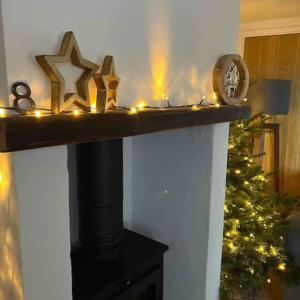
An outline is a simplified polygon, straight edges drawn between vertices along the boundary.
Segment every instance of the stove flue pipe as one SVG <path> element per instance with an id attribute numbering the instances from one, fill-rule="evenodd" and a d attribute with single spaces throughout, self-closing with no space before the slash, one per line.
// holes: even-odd
<path id="1" fill-rule="evenodd" d="M 123 139 L 116 139 L 114 140 L 84 143 L 76 145 L 77 196 L 79 211 L 79 239 L 81 243 L 88 251 L 92 255 L 103 261 L 110 261 L 118 256 L 119 245 L 123 234 Z"/>

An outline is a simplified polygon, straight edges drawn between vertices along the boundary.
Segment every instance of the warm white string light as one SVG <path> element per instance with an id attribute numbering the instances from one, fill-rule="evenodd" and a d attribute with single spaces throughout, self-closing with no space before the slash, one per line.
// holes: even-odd
<path id="1" fill-rule="evenodd" d="M 130 115 L 133 115 L 138 113 L 137 109 L 134 107 L 130 109 L 129 112 Z"/>
<path id="2" fill-rule="evenodd" d="M 80 110 L 78 109 L 74 109 L 73 111 L 73 115 L 77 116 L 80 115 Z"/>
<path id="3" fill-rule="evenodd" d="M 37 118 L 40 118 L 42 114 L 41 115 L 41 111 L 37 110 L 36 111 L 35 109 L 34 114 Z"/>

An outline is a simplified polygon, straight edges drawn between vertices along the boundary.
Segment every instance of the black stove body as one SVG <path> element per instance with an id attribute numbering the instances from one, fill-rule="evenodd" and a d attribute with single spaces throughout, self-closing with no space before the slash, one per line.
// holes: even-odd
<path id="1" fill-rule="evenodd" d="M 73 300 L 163 300 L 163 261 L 164 253 L 168 250 L 167 246 L 123 228 L 123 139 L 115 139 L 106 141 L 92 142 L 75 145 L 74 166 L 76 170 L 76 194 L 78 210 L 79 243 L 72 246 L 71 256 L 72 260 Z"/>

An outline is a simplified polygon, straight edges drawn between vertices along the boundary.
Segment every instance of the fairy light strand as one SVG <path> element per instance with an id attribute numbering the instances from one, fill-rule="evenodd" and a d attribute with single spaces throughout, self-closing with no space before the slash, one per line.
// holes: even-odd
<path id="1" fill-rule="evenodd" d="M 221 106 L 219 103 L 211 104 L 207 104 L 203 105 L 203 103 L 206 99 L 206 96 L 203 96 L 200 101 L 200 102 L 192 104 L 180 105 L 171 105 L 167 96 L 166 101 L 167 105 L 163 106 L 151 106 L 146 104 L 143 100 L 134 107 L 120 106 L 113 106 L 105 111 L 107 112 L 120 111 L 122 110 L 127 111 L 131 114 L 137 114 L 139 111 L 173 109 L 189 108 L 193 111 L 198 111 L 202 107 L 214 107 L 218 108 Z M 54 115 L 51 109 L 41 107 L 37 107 L 33 112 L 23 115 L 30 116 L 34 116 L 39 118 L 44 115 Z M 95 114 L 97 114 L 96 107 L 92 107 L 88 110 L 81 111 L 80 109 L 68 110 L 60 112 L 63 114 L 68 114 L 79 115 L 85 112 Z M 7 110 L 16 111 L 16 108 L 10 107 L 0 106 L 0 117 L 4 117 L 6 115 L 5 111 Z M 131 109 L 135 108 L 135 110 Z"/>

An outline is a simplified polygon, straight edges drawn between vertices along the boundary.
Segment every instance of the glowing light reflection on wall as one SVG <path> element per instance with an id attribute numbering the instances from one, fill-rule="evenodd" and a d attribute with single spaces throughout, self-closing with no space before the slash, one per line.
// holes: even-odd
<path id="1" fill-rule="evenodd" d="M 0 154 L 0 246 L 0 300 L 24 300 L 21 272 L 20 242 L 19 237 L 18 209 L 15 192 L 12 184 L 11 159 L 9 154 Z"/>
<path id="2" fill-rule="evenodd" d="M 161 0 L 158 4 L 160 8 L 159 13 L 156 9 L 156 14 L 151 16 L 151 24 L 149 24 L 150 32 L 150 59 L 152 79 L 152 86 L 153 98 L 156 100 L 161 100 L 166 98 L 168 94 L 168 84 L 167 80 L 169 64 L 169 59 L 170 35 L 168 25 L 169 24 L 168 17 L 168 12 Z"/>

